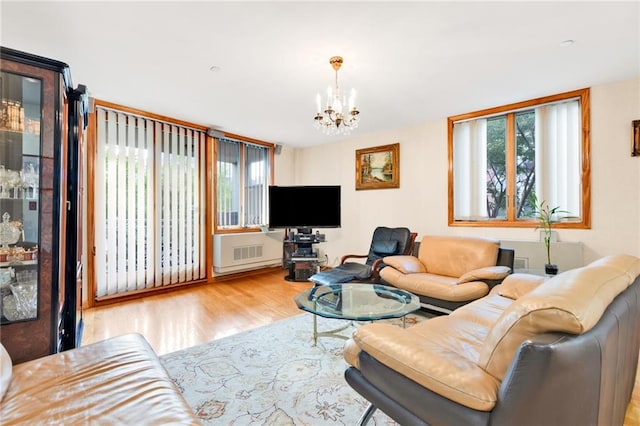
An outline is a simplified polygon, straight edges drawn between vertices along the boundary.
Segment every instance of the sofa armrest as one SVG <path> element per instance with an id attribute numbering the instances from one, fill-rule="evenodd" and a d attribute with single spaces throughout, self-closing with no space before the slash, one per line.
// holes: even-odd
<path id="1" fill-rule="evenodd" d="M 448 347 L 430 339 L 416 344 L 415 335 L 404 329 L 389 324 L 373 323 L 361 327 L 354 332 L 353 339 L 359 348 L 383 364 L 430 390 L 444 397 L 475 410 L 489 411 L 495 406 L 500 383 L 476 364 L 463 356 L 451 351 Z"/>
<path id="2" fill-rule="evenodd" d="M 396 269 L 405 274 L 418 273 L 425 273 L 426 269 L 424 265 L 418 258 L 414 256 L 404 255 L 396 255 L 394 256 L 388 256 L 383 258 L 383 262 L 387 265 L 392 267 Z"/>
<path id="3" fill-rule="evenodd" d="M 493 281 L 498 280 L 502 280 L 510 274 L 511 269 L 505 266 L 493 266 L 489 267 L 485 267 L 477 269 L 467 272 L 460 277 L 457 282 L 459 284 L 474 281 L 484 281 L 488 280 Z"/>

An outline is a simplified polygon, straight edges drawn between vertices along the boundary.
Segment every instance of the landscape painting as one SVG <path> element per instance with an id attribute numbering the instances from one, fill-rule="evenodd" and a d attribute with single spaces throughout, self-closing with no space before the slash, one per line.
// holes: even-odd
<path id="1" fill-rule="evenodd" d="M 356 150 L 356 190 L 374 189 L 399 188 L 399 143 L 363 149 Z"/>

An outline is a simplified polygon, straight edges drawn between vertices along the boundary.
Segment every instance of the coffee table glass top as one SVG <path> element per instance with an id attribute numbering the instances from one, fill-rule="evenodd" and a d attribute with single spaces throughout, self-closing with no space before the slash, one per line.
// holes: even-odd
<path id="1" fill-rule="evenodd" d="M 323 317 L 363 321 L 367 321 L 391 318 L 399 318 L 419 309 L 420 305 L 418 297 L 406 291 L 393 287 L 376 284 L 353 284 L 348 283 L 325 286 L 316 286 L 302 292 L 295 297 L 295 302 L 300 309 Z"/>

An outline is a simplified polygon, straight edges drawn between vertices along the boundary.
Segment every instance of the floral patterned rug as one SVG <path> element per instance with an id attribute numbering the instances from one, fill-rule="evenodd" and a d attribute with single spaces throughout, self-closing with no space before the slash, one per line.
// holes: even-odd
<path id="1" fill-rule="evenodd" d="M 162 363 L 183 393 L 187 401 L 205 425 L 355 425 L 368 405 L 367 401 L 349 387 L 343 376 L 347 365 L 342 356 L 343 340 L 330 337 L 319 337 L 317 346 L 313 346 L 312 329 L 312 315 L 305 313 L 269 325 L 162 356 Z M 334 329 L 346 322 L 318 317 L 318 331 Z M 384 413 L 377 411 L 369 425 L 396 425 Z M 424 320 L 426 316 L 410 314 L 407 318 L 407 325 Z M 399 326 L 401 320 L 391 320 Z M 351 328 L 342 333 L 352 333 Z"/>

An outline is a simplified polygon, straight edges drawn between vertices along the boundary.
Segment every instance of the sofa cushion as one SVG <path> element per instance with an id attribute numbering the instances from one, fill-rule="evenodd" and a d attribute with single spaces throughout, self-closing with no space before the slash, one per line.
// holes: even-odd
<path id="1" fill-rule="evenodd" d="M 507 307 L 513 303 L 513 300 L 499 295 L 500 294 L 491 294 L 467 304 L 455 310 L 449 314 L 449 317 L 459 318 L 463 318 L 470 321 L 481 324 L 490 329 Z"/>
<path id="2" fill-rule="evenodd" d="M 383 262 L 387 265 L 392 267 L 396 269 L 404 274 L 421 273 L 427 272 L 423 264 L 416 257 L 407 255 L 398 255 L 396 256 L 388 256 L 383 258 Z"/>
<path id="3" fill-rule="evenodd" d="M 426 236 L 421 239 L 418 257 L 425 266 L 427 273 L 458 278 L 469 271 L 485 267 L 496 265 L 499 246 L 499 241 L 479 238 L 457 237 Z"/>
<path id="4" fill-rule="evenodd" d="M 517 349 L 524 341 L 540 334 L 555 332 L 578 334 L 584 333 L 594 326 L 613 299 L 629 285 L 629 274 L 611 266 L 590 266 L 571 270 L 546 281 L 530 292 L 518 298 L 503 312 L 491 329 L 482 349 L 479 361 L 479 365 L 496 378 L 502 380 Z"/>
<path id="5" fill-rule="evenodd" d="M 449 399 L 477 410 L 490 411 L 497 401 L 499 382 L 480 368 L 476 364 L 477 352 L 488 330 L 484 326 L 464 320 L 456 320 L 446 317 L 438 317 L 425 322 L 428 326 L 420 324 L 406 329 L 384 323 L 375 323 L 364 325 L 354 332 L 353 339 L 361 349 L 383 364 L 404 375 L 419 384 Z M 415 329 L 420 328 L 419 337 Z"/>
<path id="6" fill-rule="evenodd" d="M 70 425 L 117 424 L 123 425 L 154 424 L 176 424 L 187 425 L 200 423 L 146 340 L 140 334 L 127 334 L 75 349 L 18 364 L 14 367 L 11 384 L 0 406 L 0 419 L 7 424 L 61 424 Z"/>
<path id="7" fill-rule="evenodd" d="M 480 298 L 488 293 L 489 289 L 487 284 L 481 281 L 475 281 L 459 284 L 456 278 L 426 273 L 419 273 L 405 274 L 398 270 L 393 268 L 383 268 L 380 272 L 381 279 L 394 284 L 392 285 L 415 294 L 453 302 L 464 302 Z"/>
<path id="8" fill-rule="evenodd" d="M 499 288 L 498 293 L 502 296 L 515 300 L 536 288 L 542 283 L 546 281 L 548 277 L 539 276 L 530 274 L 516 273 L 510 275 L 503 280 Z"/>
<path id="9" fill-rule="evenodd" d="M 2 344 L 0 344 L 0 400 L 1 402 L 6 392 L 10 382 L 12 374 L 12 361 L 10 356 Z"/>

